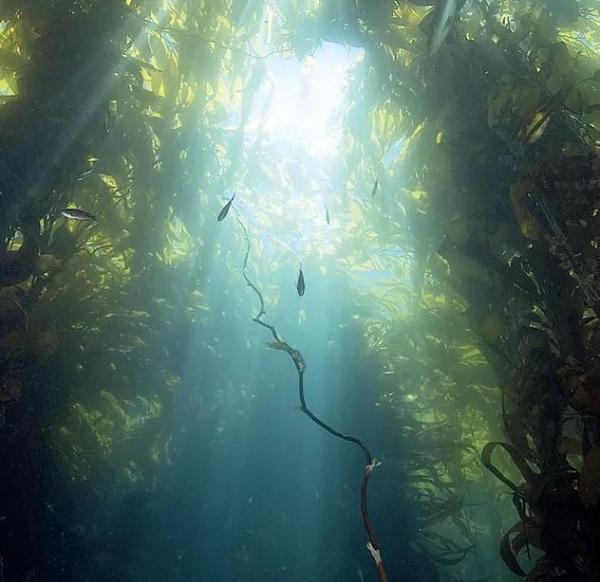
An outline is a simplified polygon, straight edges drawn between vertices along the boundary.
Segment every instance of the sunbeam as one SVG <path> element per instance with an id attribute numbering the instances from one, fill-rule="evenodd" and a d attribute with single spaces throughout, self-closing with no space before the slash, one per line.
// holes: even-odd
<path id="1" fill-rule="evenodd" d="M 171 0 L 0 0 L 0 582 L 456 582 L 460 580 L 600 580 L 600 430 L 600 309 L 600 4 L 596 0 Z"/>

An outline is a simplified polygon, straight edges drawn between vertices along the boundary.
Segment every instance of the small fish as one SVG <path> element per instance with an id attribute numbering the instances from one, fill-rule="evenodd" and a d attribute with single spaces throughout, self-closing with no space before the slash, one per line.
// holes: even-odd
<path id="1" fill-rule="evenodd" d="M 75 208 L 63 208 L 60 212 L 65 218 L 82 222 L 97 222 L 96 216 L 83 210 Z"/>
<path id="2" fill-rule="evenodd" d="M 528 143 L 532 144 L 538 141 L 543 135 L 550 120 L 550 112 L 537 112 L 533 117 L 530 123 L 523 132 L 524 138 Z"/>
<path id="3" fill-rule="evenodd" d="M 330 215 L 329 211 L 327 207 L 325 207 L 325 213 L 326 221 L 329 226 L 330 223 Z"/>
<path id="4" fill-rule="evenodd" d="M 303 296 L 305 291 L 305 284 L 304 277 L 302 269 L 302 265 L 300 263 L 299 272 L 297 283 L 297 291 L 299 296 Z"/>
<path id="5" fill-rule="evenodd" d="M 373 186 L 372 193 L 372 197 L 374 197 L 378 189 L 379 182 L 377 177 Z"/>
<path id="6" fill-rule="evenodd" d="M 87 177 L 92 174 L 94 170 L 92 169 L 89 170 L 83 173 L 75 180 L 80 181 L 81 181 L 85 179 Z"/>
<path id="7" fill-rule="evenodd" d="M 434 7 L 433 24 L 433 31 L 429 40 L 428 52 L 430 57 L 433 57 L 443 45 L 451 29 L 457 14 L 464 4 L 464 0 L 442 0 Z"/>
<path id="8" fill-rule="evenodd" d="M 217 220 L 219 221 L 223 221 L 227 215 L 235 198 L 235 193 L 234 193 L 230 200 L 229 200 L 221 210 L 218 216 Z"/>

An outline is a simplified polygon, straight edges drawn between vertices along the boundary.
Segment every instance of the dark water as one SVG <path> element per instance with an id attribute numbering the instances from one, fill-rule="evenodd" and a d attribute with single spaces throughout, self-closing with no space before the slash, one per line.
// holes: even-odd
<path id="1" fill-rule="evenodd" d="M 147 437 L 154 438 L 155 430 L 168 434 L 168 457 L 152 469 L 152 479 L 127 478 L 107 462 L 101 470 L 100 482 L 71 482 L 57 457 L 40 459 L 39 487 L 31 509 L 38 553 L 31 579 L 231 581 L 274 580 L 375 580 L 373 562 L 365 547 L 367 539 L 360 517 L 360 485 L 365 461 L 358 446 L 336 439 L 308 419 L 298 408 L 297 374 L 287 354 L 266 348 L 269 331 L 238 315 L 238 311 L 254 312 L 254 296 L 238 277 L 227 279 L 214 268 L 205 298 L 211 317 L 190 326 L 181 363 L 181 385 L 170 399 L 159 428 L 151 430 Z M 377 405 L 381 393 L 373 379 L 378 377 L 380 363 L 367 353 L 361 319 L 367 313 L 353 305 L 353 292 L 332 277 L 323 277 L 306 264 L 307 292 L 302 300 L 295 294 L 293 270 L 285 268 L 273 278 L 274 284 L 289 288 L 268 316 L 285 338 L 295 337 L 307 361 L 305 388 L 308 406 L 339 430 L 359 436 L 384 463 L 374 471 L 369 492 L 371 514 L 389 571 L 421 581 L 440 579 L 436 566 L 411 544 L 417 534 L 420 501 L 405 491 L 405 460 L 411 441 L 400 437 L 395 416 L 386 406 Z M 476 577 L 499 571 L 494 534 L 486 531 L 460 568 Z M 8 513 L 9 555 L 31 545 Z M 467 488 L 465 499 L 485 504 L 486 488 L 474 483 Z M 124 449 L 124 458 L 131 458 L 148 444 L 134 438 Z M 487 524 L 486 509 L 466 510 Z M 204 340 L 218 346 L 218 353 L 200 347 Z M 301 307 L 306 315 L 299 328 L 297 314 Z M 361 313 L 357 318 L 347 316 L 354 311 Z"/>

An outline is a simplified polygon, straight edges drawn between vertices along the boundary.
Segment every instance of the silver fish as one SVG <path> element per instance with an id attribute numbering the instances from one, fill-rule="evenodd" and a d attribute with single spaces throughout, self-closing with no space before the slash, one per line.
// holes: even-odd
<path id="1" fill-rule="evenodd" d="M 63 208 L 60 212 L 65 218 L 82 222 L 96 222 L 97 220 L 96 216 L 90 213 L 80 209 L 74 208 Z"/>
<path id="2" fill-rule="evenodd" d="M 218 221 L 223 221 L 227 215 L 235 198 L 235 193 L 234 193 L 230 200 L 227 202 L 220 212 L 217 218 Z"/>
<path id="3" fill-rule="evenodd" d="M 300 263 L 299 272 L 297 283 L 297 291 L 299 296 L 303 296 L 305 291 L 305 283 L 302 269 L 302 265 Z"/>
<path id="4" fill-rule="evenodd" d="M 433 20 L 433 30 L 429 41 L 428 52 L 430 57 L 435 56 L 444 43 L 451 29 L 456 17 L 457 13 L 464 3 L 459 0 L 440 0 L 434 9 Z"/>

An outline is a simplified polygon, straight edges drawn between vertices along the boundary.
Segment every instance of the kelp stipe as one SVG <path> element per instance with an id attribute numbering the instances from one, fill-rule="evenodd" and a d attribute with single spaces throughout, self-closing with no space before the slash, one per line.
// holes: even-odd
<path id="1" fill-rule="evenodd" d="M 335 437 L 355 444 L 362 450 L 366 463 L 360 489 L 360 507 L 362 520 L 367 536 L 367 548 L 375 562 L 380 582 L 388 582 L 387 574 L 381 554 L 381 549 L 368 513 L 368 485 L 370 477 L 373 471 L 380 463 L 374 459 L 366 445 L 359 438 L 341 433 L 323 421 L 309 409 L 305 397 L 304 374 L 307 366 L 305 358 L 300 351 L 292 347 L 280 337 L 275 326 L 263 320 L 266 313 L 264 300 L 261 292 L 254 282 L 248 276 L 248 263 L 251 250 L 251 242 L 248 230 L 242 219 L 237 215 L 238 222 L 243 231 L 246 244 L 246 249 L 243 263 L 242 274 L 247 284 L 254 292 L 258 298 L 260 307 L 258 314 L 253 317 L 253 321 L 270 331 L 274 340 L 268 343 L 269 348 L 285 351 L 289 356 L 295 366 L 298 378 L 298 393 L 300 404 L 299 410 L 316 424 Z M 300 276 L 303 270 L 300 266 Z"/>

